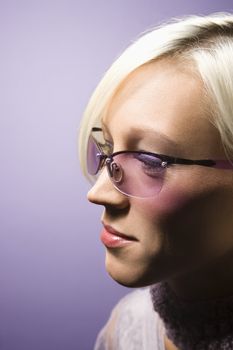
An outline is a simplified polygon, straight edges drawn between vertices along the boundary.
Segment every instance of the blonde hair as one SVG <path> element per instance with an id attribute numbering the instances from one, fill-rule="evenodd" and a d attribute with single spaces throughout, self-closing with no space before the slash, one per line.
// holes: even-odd
<path id="1" fill-rule="evenodd" d="M 204 16 L 192 15 L 178 18 L 174 18 L 144 33 L 123 52 L 115 61 L 107 71 L 95 90 L 90 99 L 85 111 L 80 125 L 78 141 L 79 157 L 82 171 L 88 180 L 92 181 L 93 177 L 88 174 L 86 164 L 86 154 L 88 137 L 93 126 L 99 124 L 100 119 L 107 110 L 112 98 L 122 82 L 136 69 L 145 64 L 160 58 L 171 56 L 191 60 L 194 64 L 199 75 L 203 81 L 206 95 L 211 99 L 210 112 L 213 118 L 212 122 L 219 131 L 224 146 L 226 151 L 232 158 L 233 152 L 233 14 L 222 12 Z"/>

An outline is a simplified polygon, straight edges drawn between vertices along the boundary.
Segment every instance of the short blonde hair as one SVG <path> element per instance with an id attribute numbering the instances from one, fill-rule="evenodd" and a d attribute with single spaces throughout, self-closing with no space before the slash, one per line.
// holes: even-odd
<path id="1" fill-rule="evenodd" d="M 108 70 L 93 93 L 86 108 L 80 125 L 78 141 L 79 157 L 82 171 L 88 180 L 92 181 L 93 177 L 88 174 L 86 163 L 86 154 L 88 137 L 93 126 L 97 125 L 107 110 L 112 98 L 122 82 L 136 69 L 145 64 L 166 56 L 181 58 L 190 60 L 193 62 L 197 72 L 203 81 L 206 95 L 208 95 L 212 102 L 209 107 L 212 118 L 212 122 L 219 131 L 225 151 L 232 159 L 233 151 L 233 16 L 231 13 L 221 12 L 203 16 L 192 15 L 178 18 L 173 18 L 169 21 L 162 24 L 143 34 L 124 51 L 115 61 Z"/>

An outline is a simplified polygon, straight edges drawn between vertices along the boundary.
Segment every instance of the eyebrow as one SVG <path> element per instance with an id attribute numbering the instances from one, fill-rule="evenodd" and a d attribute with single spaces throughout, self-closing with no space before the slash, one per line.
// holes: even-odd
<path id="1" fill-rule="evenodd" d="M 149 135 L 155 137 L 155 140 L 160 140 L 158 141 L 164 142 L 170 146 L 180 149 L 180 145 L 176 142 L 170 138 L 165 134 L 154 129 L 150 127 L 150 128 L 145 126 L 143 127 L 138 127 L 134 126 L 130 129 L 130 133 L 133 133 L 135 136 L 136 137 L 140 135 Z M 108 127 L 102 120 L 101 123 L 103 131 L 109 131 Z"/>

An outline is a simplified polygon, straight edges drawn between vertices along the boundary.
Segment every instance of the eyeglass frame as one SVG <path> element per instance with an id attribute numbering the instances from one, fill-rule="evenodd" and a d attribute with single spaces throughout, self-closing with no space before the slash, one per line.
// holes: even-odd
<path id="1" fill-rule="evenodd" d="M 99 131 L 103 132 L 102 128 L 96 127 L 92 127 L 91 132 L 88 138 L 92 137 L 94 143 L 99 151 L 96 155 L 96 157 L 99 157 L 99 161 L 98 166 L 96 172 L 89 175 L 97 175 L 98 173 L 104 166 L 106 163 L 108 173 L 113 185 L 118 191 L 127 196 L 132 197 L 143 199 L 149 198 L 147 197 L 135 196 L 131 194 L 124 192 L 118 187 L 118 183 L 121 182 L 122 178 L 118 179 L 115 178 L 113 172 L 118 169 L 119 165 L 121 169 L 121 164 L 114 163 L 114 157 L 120 154 L 129 153 L 139 154 L 153 156 L 161 160 L 161 171 L 163 170 L 165 171 L 167 167 L 174 164 L 189 165 L 198 165 L 217 168 L 227 170 L 233 170 L 233 163 L 230 162 L 233 160 L 220 160 L 204 159 L 192 160 L 184 158 L 175 157 L 157 153 L 145 151 L 134 151 L 126 150 L 110 153 L 112 154 L 105 154 L 103 150 L 104 146 L 109 142 L 105 141 L 105 144 L 101 144 L 92 134 L 92 132 Z"/>
<path id="2" fill-rule="evenodd" d="M 211 167 L 228 170 L 233 170 L 233 165 L 227 160 L 221 160 L 203 159 L 193 160 L 189 159 L 170 156 L 158 153 L 151 152 L 145 151 L 126 150 L 115 152 L 109 155 L 105 154 L 102 149 L 98 141 L 93 137 L 94 140 L 100 152 L 100 153 L 96 155 L 100 158 L 99 165 L 95 175 L 102 169 L 105 162 L 106 164 L 110 175 L 112 178 L 112 174 L 110 166 L 113 160 L 114 156 L 125 153 L 145 154 L 151 156 L 159 158 L 162 162 L 161 164 L 162 168 L 166 168 L 171 165 L 175 164 L 188 165 L 197 165 Z M 97 127 L 93 127 L 91 132 L 98 132 L 103 131 L 102 128 Z"/>

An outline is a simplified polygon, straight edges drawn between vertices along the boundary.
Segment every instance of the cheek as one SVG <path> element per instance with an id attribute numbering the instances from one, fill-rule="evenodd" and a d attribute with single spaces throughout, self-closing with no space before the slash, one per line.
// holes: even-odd
<path id="1" fill-rule="evenodd" d="M 190 200 L 190 195 L 184 191 L 180 191 L 176 186 L 176 189 L 169 189 L 160 193 L 160 194 L 155 197 L 148 198 L 141 200 L 134 200 L 134 205 L 137 212 L 148 220 L 152 221 L 155 220 L 155 221 L 160 220 L 160 218 L 166 217 L 173 214 L 177 211 L 184 207 Z"/>
<path id="2" fill-rule="evenodd" d="M 183 255 L 185 242 L 184 237 L 187 233 L 188 228 L 190 228 L 192 219 L 190 213 L 194 212 L 189 209 L 191 201 L 190 194 L 186 191 L 182 191 L 176 186 L 160 193 L 156 198 L 148 198 L 140 202 L 138 201 L 134 203 L 134 207 L 146 231 L 143 239 L 147 249 L 153 248 L 159 246 L 159 251 L 166 255 Z M 185 220 L 183 219 L 185 215 Z"/>
<path id="3" fill-rule="evenodd" d="M 183 184 L 171 187 L 163 191 L 155 198 L 149 198 L 135 204 L 135 209 L 144 222 L 150 223 L 149 225 L 152 236 L 160 235 L 161 242 L 163 253 L 186 259 L 201 257 L 210 256 L 224 250 L 229 242 L 224 241 L 222 230 L 227 219 L 229 223 L 229 210 L 226 216 L 226 206 L 232 207 L 232 200 L 229 202 L 225 191 L 217 186 L 204 187 L 199 184 L 199 186 L 187 182 L 185 187 L 183 181 Z"/>

